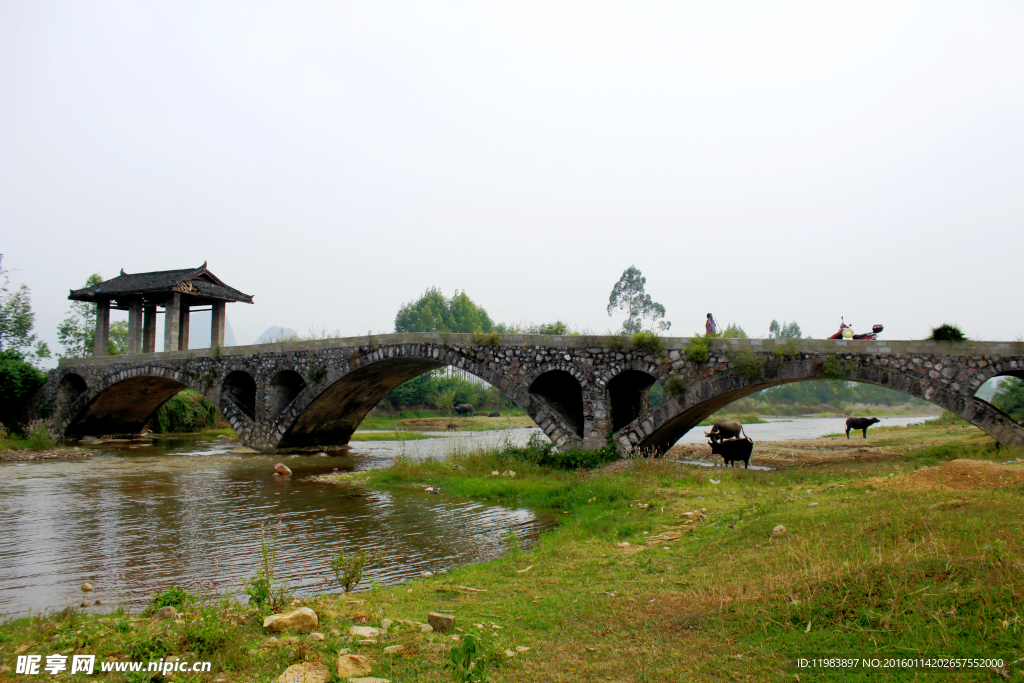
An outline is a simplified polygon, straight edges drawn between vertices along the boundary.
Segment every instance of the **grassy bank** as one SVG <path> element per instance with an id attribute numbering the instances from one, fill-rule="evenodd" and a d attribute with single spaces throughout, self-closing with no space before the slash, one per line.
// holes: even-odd
<path id="1" fill-rule="evenodd" d="M 271 637 L 261 626 L 268 609 L 255 610 L 211 595 L 207 605 L 182 605 L 183 619 L 164 621 L 138 614 L 88 615 L 77 609 L 19 619 L 0 625 L 0 664 L 13 667 L 16 654 L 93 653 L 102 659 L 178 657 L 213 661 L 214 675 L 175 674 L 173 681 L 272 681 L 294 662 L 333 664 L 341 647 L 370 658 L 374 675 L 398 682 L 454 680 L 449 654 L 473 633 L 482 645 L 479 657 L 491 681 L 695 681 L 1002 680 L 990 670 L 801 671 L 790 665 L 795 656 L 1002 657 L 1007 665 L 1024 656 L 1024 539 L 1023 466 L 996 464 L 1024 457 L 1021 452 L 993 451 L 992 440 L 973 427 L 930 425 L 872 430 L 850 455 L 772 471 L 690 467 L 666 459 L 617 461 L 597 471 L 567 471 L 536 465 L 513 450 L 465 453 L 423 462 L 400 458 L 391 468 L 332 478 L 341 487 L 408 488 L 439 487 L 444 494 L 550 511 L 562 523 L 525 553 L 511 535 L 505 557 L 405 585 L 300 600 L 318 613 L 323 641 L 307 635 Z M 455 633 L 422 633 L 418 626 L 397 623 L 375 643 L 362 644 L 347 635 L 353 625 L 379 626 L 383 618 L 424 622 L 433 610 L 455 615 Z M 862 444 L 886 457 L 856 458 Z M 1006 670 L 1010 680 L 1024 680 L 1018 663 Z"/>

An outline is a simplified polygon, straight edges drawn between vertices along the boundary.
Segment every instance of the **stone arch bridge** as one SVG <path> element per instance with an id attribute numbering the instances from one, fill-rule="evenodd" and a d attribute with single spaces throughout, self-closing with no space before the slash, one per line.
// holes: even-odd
<path id="1" fill-rule="evenodd" d="M 219 407 L 247 446 L 265 452 L 346 444 L 364 416 L 394 387 L 426 371 L 450 365 L 465 370 L 496 386 L 530 415 L 560 449 L 603 446 L 610 432 L 621 451 L 663 452 L 699 422 L 735 400 L 775 385 L 823 378 L 825 364 L 841 370 L 847 380 L 878 385 L 924 399 L 980 427 L 1004 445 L 1024 446 L 1024 427 L 974 394 L 984 381 L 1003 374 L 1024 378 L 1024 344 L 1017 342 L 976 342 L 803 340 L 713 339 L 706 363 L 687 359 L 688 338 L 664 338 L 664 350 L 646 351 L 618 337 L 503 335 L 494 343 L 479 343 L 473 335 L 417 333 L 63 360 L 47 381 L 46 394 L 54 427 L 66 437 L 138 433 L 161 404 L 185 387 L 197 390 Z M 652 409 L 648 404 L 648 391 L 655 381 L 662 384 L 666 398 Z M 740 372 L 743 358 L 757 357 L 753 371 Z"/>

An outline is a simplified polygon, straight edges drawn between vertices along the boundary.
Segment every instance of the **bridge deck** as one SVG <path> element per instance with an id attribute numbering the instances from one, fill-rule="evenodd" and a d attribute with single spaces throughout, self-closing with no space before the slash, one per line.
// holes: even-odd
<path id="1" fill-rule="evenodd" d="M 473 346 L 479 344 L 472 334 L 402 333 L 228 347 L 217 349 L 203 348 L 181 351 L 80 358 L 60 359 L 59 366 L 67 367 L 196 358 L 310 351 L 368 346 L 423 343 Z M 757 351 L 769 351 L 793 341 L 798 344 L 801 353 L 913 354 L 984 355 L 1024 355 L 1024 341 L 994 341 L 939 342 L 931 340 L 897 340 L 759 339 L 717 339 L 712 340 L 712 348 L 726 349 L 731 346 L 745 346 Z M 499 346 L 529 346 L 578 348 L 606 348 L 611 337 L 607 336 L 499 334 Z M 664 337 L 666 351 L 685 349 L 692 338 Z"/>

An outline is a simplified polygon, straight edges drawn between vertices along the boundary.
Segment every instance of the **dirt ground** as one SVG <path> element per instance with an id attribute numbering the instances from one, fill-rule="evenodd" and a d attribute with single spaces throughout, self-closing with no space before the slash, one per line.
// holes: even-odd
<path id="1" fill-rule="evenodd" d="M 858 441 L 830 438 L 820 438 L 807 440 L 778 442 L 758 441 L 750 464 L 769 467 L 777 469 L 851 461 L 865 461 L 884 460 L 903 456 L 895 450 Z M 708 462 L 722 464 L 722 457 L 712 455 L 710 448 L 707 444 L 687 444 L 674 446 L 666 455 L 666 459 Z"/>
<path id="2" fill-rule="evenodd" d="M 1006 465 L 985 461 L 959 459 L 945 463 L 940 466 L 929 467 L 905 474 L 888 477 L 870 478 L 858 483 L 858 485 L 872 485 L 878 488 L 911 491 L 988 489 L 1015 485 L 1024 481 L 1024 467 Z"/>

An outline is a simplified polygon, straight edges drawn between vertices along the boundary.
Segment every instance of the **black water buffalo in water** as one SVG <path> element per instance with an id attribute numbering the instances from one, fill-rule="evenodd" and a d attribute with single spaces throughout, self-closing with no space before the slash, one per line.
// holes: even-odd
<path id="1" fill-rule="evenodd" d="M 710 432 L 705 432 L 705 436 L 709 436 L 711 441 L 718 442 L 727 439 L 738 438 L 741 433 L 746 437 L 741 424 L 736 421 L 729 421 L 714 424 Z"/>
<path id="2" fill-rule="evenodd" d="M 722 456 L 726 465 L 731 467 L 733 462 L 743 461 L 745 468 L 749 468 L 749 461 L 752 453 L 753 441 L 748 437 L 741 439 L 738 438 L 716 442 L 708 441 L 713 454 Z"/>
<path id="3" fill-rule="evenodd" d="M 866 438 L 866 432 L 867 428 L 876 423 L 881 421 L 877 418 L 863 418 L 849 417 L 846 422 L 846 434 L 849 440 L 850 430 L 862 430 L 864 438 Z"/>
<path id="4" fill-rule="evenodd" d="M 459 415 L 468 415 L 472 416 L 474 412 L 474 407 L 470 404 L 456 404 L 453 409 Z"/>

